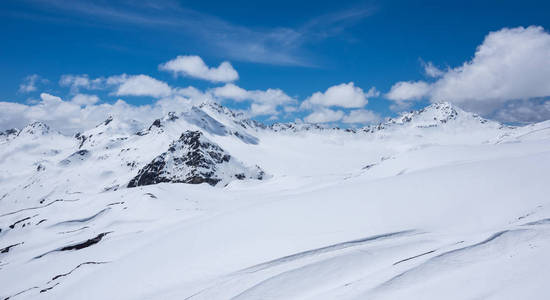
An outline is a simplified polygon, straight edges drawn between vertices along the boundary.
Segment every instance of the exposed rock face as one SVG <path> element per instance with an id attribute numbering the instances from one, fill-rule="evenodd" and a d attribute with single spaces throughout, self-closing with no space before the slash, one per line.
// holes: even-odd
<path id="1" fill-rule="evenodd" d="M 10 136 L 17 135 L 19 132 L 19 130 L 15 128 L 11 128 L 13 129 L 8 129 L 2 132 L 0 132 L 0 136 Z"/>
<path id="2" fill-rule="evenodd" d="M 133 187 L 154 184 L 164 182 L 174 182 L 196 184 L 204 183 L 205 182 L 213 186 L 221 182 L 228 182 L 234 179 L 242 180 L 246 178 L 261 179 L 264 177 L 264 173 L 259 167 L 253 168 L 248 168 L 230 156 L 226 151 L 203 136 L 202 132 L 196 131 L 186 131 L 181 135 L 179 139 L 171 143 L 168 150 L 157 157 L 138 172 L 137 176 L 129 182 L 128 187 Z"/>
<path id="3" fill-rule="evenodd" d="M 14 128 L 13 129 L 9 129 L 4 131 L 0 131 L 0 142 L 8 141 L 14 138 L 19 134 L 19 130 Z"/>
<path id="4" fill-rule="evenodd" d="M 146 129 L 140 131 L 136 133 L 137 135 L 142 136 L 146 135 L 150 133 L 155 133 L 159 134 L 163 132 L 165 127 L 168 122 L 173 122 L 179 119 L 175 112 L 170 112 L 162 119 L 157 119 Z"/>

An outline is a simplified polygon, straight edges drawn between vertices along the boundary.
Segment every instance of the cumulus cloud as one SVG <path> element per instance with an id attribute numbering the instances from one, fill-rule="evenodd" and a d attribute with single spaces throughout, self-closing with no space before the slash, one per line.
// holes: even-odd
<path id="1" fill-rule="evenodd" d="M 94 104 L 98 102 L 99 101 L 99 97 L 96 95 L 81 94 L 77 94 L 71 99 L 71 103 L 81 106 L 86 106 Z"/>
<path id="2" fill-rule="evenodd" d="M 382 121 L 382 117 L 372 111 L 363 109 L 357 109 L 359 110 L 354 110 L 350 111 L 347 115 L 343 117 L 342 122 L 345 123 L 374 123 Z"/>
<path id="3" fill-rule="evenodd" d="M 276 114 L 278 113 L 278 106 L 293 104 L 297 101 L 279 89 L 255 90 L 246 90 L 231 83 L 229 83 L 221 87 L 214 88 L 209 91 L 214 97 L 221 99 L 231 99 L 237 101 L 251 101 L 252 103 L 250 107 L 249 114 L 253 116 Z"/>
<path id="4" fill-rule="evenodd" d="M 107 84 L 114 85 L 119 85 L 114 94 L 118 96 L 148 96 L 156 98 L 171 96 L 172 92 L 172 88 L 166 83 L 146 75 L 141 74 L 139 75 L 133 75 L 122 74 L 122 75 L 114 76 L 107 78 Z"/>
<path id="5" fill-rule="evenodd" d="M 214 96 L 222 98 L 232 99 L 238 101 L 243 101 L 249 99 L 251 99 L 252 95 L 250 95 L 248 91 L 234 84 L 229 83 L 221 87 L 219 87 L 212 89 L 212 92 Z"/>
<path id="6" fill-rule="evenodd" d="M 83 94 L 78 92 L 81 89 L 91 89 L 100 88 L 113 90 L 109 95 L 124 96 L 147 96 L 159 99 L 182 97 L 188 99 L 188 102 L 196 104 L 206 101 L 222 101 L 226 99 L 231 99 L 237 101 L 245 101 L 252 102 L 247 112 L 251 117 L 263 115 L 278 114 L 282 111 L 288 112 L 297 109 L 293 106 L 298 102 L 294 98 L 289 96 L 280 89 L 252 90 L 246 90 L 232 83 L 227 83 L 223 86 L 203 91 L 191 86 L 183 88 L 177 87 L 172 87 L 164 82 L 144 74 L 134 75 L 123 74 L 102 78 L 90 79 L 89 76 L 85 75 L 63 75 L 59 85 L 71 87 L 71 92 L 76 94 L 73 98 L 72 103 L 83 106 L 93 104 L 100 100 L 96 96 Z"/>
<path id="7" fill-rule="evenodd" d="M 516 105 L 524 105 L 529 102 L 523 100 L 550 96 L 550 41 L 550 35 L 542 27 L 532 26 L 528 27 L 506 28 L 488 34 L 481 45 L 479 45 L 472 59 L 461 66 L 446 70 L 434 83 L 418 82 L 400 82 L 394 85 L 386 96 L 389 99 L 401 102 L 424 98 L 434 101 L 450 101 L 462 107 L 485 115 L 490 114 L 508 105 L 510 101 L 518 101 Z"/>
<path id="8" fill-rule="evenodd" d="M 46 123 L 56 130 L 66 134 L 72 134 L 92 128 L 106 119 L 109 115 L 121 120 L 136 120 L 144 126 L 150 124 L 153 120 L 166 114 L 170 111 L 181 111 L 190 108 L 190 99 L 178 95 L 160 99 L 149 105 L 131 105 L 120 99 L 112 104 L 108 103 L 102 103 L 92 95 L 78 96 L 73 97 L 70 101 L 65 101 L 60 97 L 46 93 L 41 93 L 40 100 L 33 104 L 24 104 L 9 102 L 0 102 L 0 128 L 4 129 L 11 128 L 21 128 L 32 122 L 39 121 Z M 87 100 L 88 105 L 82 105 L 83 98 Z M 92 103 L 96 100 L 95 104 Z"/>
<path id="9" fill-rule="evenodd" d="M 27 93 L 32 92 L 37 90 L 37 85 L 40 83 L 45 83 L 48 81 L 36 74 L 32 74 L 24 78 L 23 82 L 20 84 L 19 88 L 19 92 L 23 93 Z"/>
<path id="10" fill-rule="evenodd" d="M 330 107 L 335 106 L 347 108 L 357 108 L 365 106 L 368 102 L 367 97 L 377 97 L 380 93 L 373 87 L 366 93 L 360 88 L 355 86 L 353 82 L 349 82 L 329 87 L 325 92 L 316 92 L 306 99 L 301 105 L 301 109 L 309 109 L 318 106 Z"/>
<path id="11" fill-rule="evenodd" d="M 40 96 L 41 100 L 46 103 L 53 103 L 62 102 L 62 100 L 60 97 L 56 96 L 46 93 L 41 93 Z"/>
<path id="12" fill-rule="evenodd" d="M 90 79 L 87 74 L 75 75 L 70 74 L 62 75 L 59 81 L 59 85 L 65 87 L 70 87 L 71 93 L 78 93 L 80 89 L 96 90 L 105 88 L 105 78 L 100 78 Z"/>
<path id="13" fill-rule="evenodd" d="M 147 75 L 142 74 L 136 75 L 121 74 L 108 77 L 91 78 L 86 74 L 75 75 L 67 74 L 62 76 L 58 84 L 63 87 L 69 87 L 72 94 L 79 94 L 81 89 L 92 90 L 98 90 L 111 89 L 114 87 L 113 95 L 120 96 L 148 96 L 156 98 L 166 97 L 171 95 L 176 92 L 166 83 Z"/>
<path id="14" fill-rule="evenodd" d="M 510 29 L 504 29 L 489 34 L 478 48 L 473 59 L 462 66 L 448 71 L 441 79 L 434 84 L 431 97 L 435 100 L 440 99 L 448 99 L 454 102 L 479 109 L 485 112 L 490 111 L 504 103 L 511 100 L 550 96 L 550 40 L 550 35 L 541 27 L 531 27 L 526 28 L 521 27 Z"/>
<path id="15" fill-rule="evenodd" d="M 221 63 L 218 67 L 208 67 L 200 56 L 179 56 L 159 66 L 160 70 L 172 72 L 175 75 L 181 75 L 206 80 L 213 82 L 231 82 L 236 80 L 240 77 L 237 72 L 229 62 L 225 61 Z"/>
<path id="16" fill-rule="evenodd" d="M 334 110 L 326 108 L 318 108 L 318 109 L 314 111 L 303 119 L 309 123 L 322 123 L 335 122 L 339 121 L 343 118 L 344 114 L 344 112 L 340 110 Z"/>
<path id="17" fill-rule="evenodd" d="M 387 98 L 394 101 L 395 105 L 391 109 L 399 109 L 406 108 L 410 105 L 412 101 L 419 100 L 428 96 L 431 90 L 431 86 L 427 82 L 421 81 L 412 81 L 406 82 L 402 81 L 404 82 L 399 82 L 393 85 L 390 90 L 385 96 Z"/>
<path id="18" fill-rule="evenodd" d="M 511 102 L 500 108 L 492 115 L 493 118 L 504 122 L 515 123 L 528 123 L 544 121 L 550 119 L 550 100 L 538 100 L 530 101 L 525 100 L 521 101 L 517 101 Z"/>
<path id="19" fill-rule="evenodd" d="M 277 109 L 277 105 L 270 104 L 268 103 L 260 104 L 256 103 L 252 103 L 249 110 L 248 114 L 251 116 L 271 115 L 271 118 L 275 118 L 278 113 Z"/>
<path id="20" fill-rule="evenodd" d="M 213 101 L 215 100 L 211 94 L 212 93 L 204 92 L 192 86 L 187 86 L 189 87 L 181 88 L 173 88 L 172 91 L 173 93 L 172 97 L 181 96 L 188 98 L 191 103 L 195 104 L 199 104 L 206 101 Z"/>

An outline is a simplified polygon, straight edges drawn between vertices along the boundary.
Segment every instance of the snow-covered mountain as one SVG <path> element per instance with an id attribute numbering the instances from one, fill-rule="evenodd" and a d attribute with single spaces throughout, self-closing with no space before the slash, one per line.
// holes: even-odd
<path id="1" fill-rule="evenodd" d="M 214 186 L 221 182 L 228 182 L 232 179 L 237 179 L 242 180 L 246 178 L 263 179 L 264 173 L 258 166 L 254 169 L 248 168 L 225 152 L 222 148 L 205 138 L 203 134 L 199 131 L 187 131 L 181 134 L 179 139 L 171 143 L 167 151 L 156 157 L 152 161 L 139 171 L 137 175 L 129 182 L 128 187 L 132 187 L 155 184 L 163 182 L 201 184 L 202 183 L 207 183 Z"/>
<path id="2" fill-rule="evenodd" d="M 285 123 L 266 126 L 218 104 L 207 102 L 161 116 L 150 124 L 106 116 L 105 121 L 86 131 L 68 137 L 42 123 L 0 132 L 0 297 L 12 299 L 38 298 L 53 299 L 397 299 L 541 298 L 546 294 L 544 281 L 550 277 L 550 203 L 549 194 L 550 140 L 550 121 L 514 128 L 478 116 L 447 103 L 437 103 L 375 125 L 357 129 L 332 128 L 314 124 Z"/>

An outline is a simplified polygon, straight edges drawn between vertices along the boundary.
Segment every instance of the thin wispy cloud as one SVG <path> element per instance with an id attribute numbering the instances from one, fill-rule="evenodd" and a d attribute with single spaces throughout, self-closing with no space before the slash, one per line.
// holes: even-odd
<path id="1" fill-rule="evenodd" d="M 43 78 L 37 74 L 33 74 L 24 78 L 23 82 L 19 85 L 19 90 L 17 90 L 21 93 L 27 93 L 31 92 L 36 91 L 38 87 L 37 86 L 41 84 L 47 83 L 48 81 L 47 79 Z"/>
<path id="2" fill-rule="evenodd" d="M 220 18 L 184 7 L 174 1 L 149 1 L 131 2 L 91 1 L 27 0 L 37 8 L 37 14 L 44 14 L 65 19 L 70 17 L 74 22 L 89 23 L 99 23 L 127 25 L 156 28 L 164 30 L 174 30 L 174 34 L 182 34 L 199 42 L 211 53 L 223 53 L 224 57 L 235 60 L 280 65 L 317 66 L 307 51 L 307 45 L 318 42 L 331 37 L 337 36 L 373 13 L 375 9 L 368 7 L 355 7 L 315 17 L 293 28 L 287 27 L 259 28 L 248 27 L 228 22 Z"/>

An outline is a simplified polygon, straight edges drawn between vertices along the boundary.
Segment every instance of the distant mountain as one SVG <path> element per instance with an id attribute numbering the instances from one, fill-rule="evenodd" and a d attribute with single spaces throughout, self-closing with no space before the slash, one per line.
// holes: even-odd
<path id="1" fill-rule="evenodd" d="M 382 123 L 365 127 L 362 131 L 370 132 L 374 132 L 382 129 L 407 127 L 412 128 L 429 128 L 446 126 L 479 127 L 493 127 L 500 128 L 504 126 L 497 122 L 485 119 L 476 114 L 465 111 L 447 102 L 438 102 L 430 105 L 422 109 L 403 113 L 399 117 L 391 118 Z"/>
<path id="2" fill-rule="evenodd" d="M 408 112 L 379 124 L 357 129 L 330 128 L 318 124 L 296 123 L 278 123 L 268 126 L 248 118 L 244 115 L 213 102 L 205 102 L 199 105 L 186 108 L 179 112 L 170 112 L 149 124 L 144 124 L 139 120 L 124 120 L 109 116 L 94 128 L 72 136 L 65 136 L 41 122 L 32 123 L 20 130 L 15 129 L 2 132 L 0 138 L 5 153 L 19 149 L 16 156 L 11 156 L 9 160 L 29 162 L 28 168 L 18 164 L 18 176 L 29 183 L 27 189 L 37 188 L 45 192 L 48 187 L 75 187 L 107 190 L 166 182 L 224 184 L 239 179 L 259 179 L 271 170 L 253 166 L 261 166 L 265 159 L 270 164 L 269 157 L 257 156 L 262 143 L 273 143 L 271 151 L 284 151 L 286 142 L 277 141 L 279 135 L 285 136 L 297 134 L 303 136 L 309 133 L 326 134 L 345 137 L 351 135 L 358 139 L 367 139 L 375 137 L 387 139 L 393 137 L 400 140 L 422 137 L 422 143 L 477 143 L 496 140 L 511 129 L 462 110 L 448 103 L 436 103 L 417 111 Z"/>

